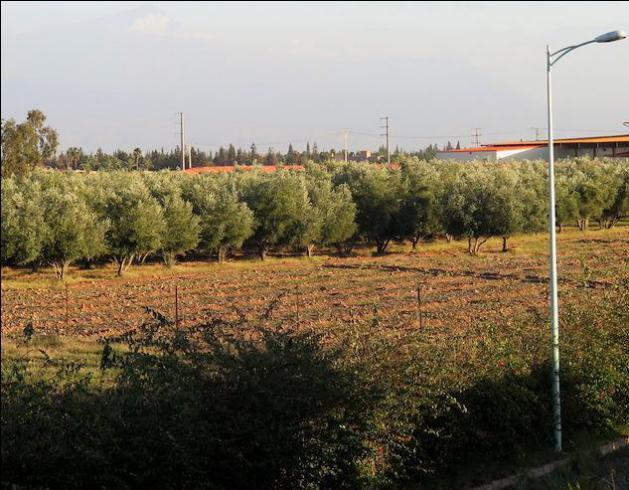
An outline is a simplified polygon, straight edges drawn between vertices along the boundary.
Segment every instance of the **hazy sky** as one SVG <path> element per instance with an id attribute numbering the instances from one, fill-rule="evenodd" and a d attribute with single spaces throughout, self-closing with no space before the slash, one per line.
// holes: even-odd
<path id="1" fill-rule="evenodd" d="M 246 147 L 254 140 L 262 152 L 270 145 L 284 151 L 289 141 L 303 149 L 306 140 L 318 142 L 320 148 L 342 147 L 340 132 L 346 128 L 356 133 L 349 136 L 350 149 L 376 148 L 381 144 L 379 116 L 390 115 L 391 145 L 410 149 L 451 140 L 469 146 L 472 127 L 482 127 L 481 142 L 534 137 L 534 127 L 545 127 L 545 43 L 560 48 L 614 29 L 629 31 L 629 2 L 465 2 L 380 3 L 274 2 L 93 2 L 1 2 L 1 95 L 2 117 L 22 119 L 30 108 L 41 108 L 61 135 L 61 147 L 80 146 L 87 150 L 174 147 L 178 142 L 175 112 L 185 112 L 188 142 L 207 150 L 232 142 Z M 554 70 L 555 123 L 560 136 L 623 132 L 622 121 L 629 119 L 629 42 L 586 46 L 563 59 Z"/>

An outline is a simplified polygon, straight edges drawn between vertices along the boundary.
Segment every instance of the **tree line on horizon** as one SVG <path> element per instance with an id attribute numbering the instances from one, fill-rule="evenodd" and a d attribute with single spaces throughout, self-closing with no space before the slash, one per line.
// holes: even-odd
<path id="1" fill-rule="evenodd" d="M 303 172 L 283 168 L 269 175 L 258 171 L 195 175 L 169 171 L 72 173 L 37 170 L 27 175 L 2 178 L 1 264 L 38 267 L 51 264 L 62 279 L 71 263 L 78 262 L 86 266 L 105 259 L 115 262 L 120 275 L 132 264 L 142 264 L 151 254 L 170 266 L 185 253 L 212 255 L 222 262 L 229 253 L 240 249 L 255 250 L 263 260 L 270 251 L 286 250 L 311 256 L 317 248 L 335 249 L 341 255 L 349 255 L 357 244 L 373 245 L 377 254 L 385 254 L 391 242 L 409 241 L 415 249 L 420 241 L 438 238 L 467 240 L 467 253 L 476 256 L 489 237 L 502 237 L 505 252 L 511 235 L 543 231 L 547 226 L 546 169 L 545 162 L 494 163 L 478 162 L 474 164 L 420 160 L 414 157 L 404 160 L 399 169 L 352 163 L 308 164 Z M 559 231 L 567 224 L 577 224 L 584 232 L 593 219 L 602 227 L 610 228 L 629 213 L 629 167 L 615 160 L 581 158 L 557 164 L 557 220 Z"/>
<path id="2" fill-rule="evenodd" d="M 2 176 L 27 173 L 36 167 L 42 166 L 63 170 L 150 170 L 177 169 L 181 168 L 181 148 L 177 145 L 173 150 L 155 149 L 145 152 L 138 148 L 127 151 L 119 149 L 108 153 L 99 148 L 94 152 L 86 152 L 80 147 L 70 147 L 57 154 L 59 143 L 59 136 L 57 130 L 45 125 L 46 117 L 42 111 L 34 109 L 28 112 L 26 120 L 20 123 L 12 119 L 2 120 Z M 204 166 L 262 165 L 304 165 L 310 162 L 323 164 L 343 152 L 332 149 L 321 151 L 315 141 L 311 145 L 308 140 L 304 151 L 295 150 L 291 143 L 285 153 L 270 147 L 265 151 L 260 151 L 254 142 L 246 149 L 230 144 L 215 151 L 204 151 L 192 145 L 190 147 L 190 160 L 193 167 Z M 425 149 L 408 153 L 397 147 L 392 152 L 392 160 L 397 162 L 406 156 L 414 156 L 428 160 L 435 157 L 438 146 L 430 144 Z M 386 148 L 381 145 L 372 160 L 386 161 Z M 348 159 L 359 160 L 359 154 L 355 152 L 349 152 Z M 452 149 L 453 145 L 449 142 L 443 149 Z"/>

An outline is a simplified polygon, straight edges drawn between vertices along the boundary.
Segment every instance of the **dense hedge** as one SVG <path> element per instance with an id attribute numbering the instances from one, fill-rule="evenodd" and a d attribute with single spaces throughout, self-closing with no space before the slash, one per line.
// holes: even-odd
<path id="1" fill-rule="evenodd" d="M 541 162 L 485 163 L 426 162 L 410 159 L 397 168 L 360 164 L 308 165 L 305 171 L 284 170 L 269 174 L 245 170 L 228 175 L 190 175 L 177 172 L 119 172 L 68 173 L 40 170 L 26 176 L 2 179 L 2 233 L 1 252 L 2 264 L 33 265 L 50 264 L 62 278 L 70 262 L 109 258 L 117 263 L 120 275 L 130 263 L 142 263 L 151 253 L 159 256 L 170 266 L 180 256 L 191 251 L 210 253 L 223 260 L 230 251 L 244 247 L 256 249 L 263 259 L 269 250 L 286 247 L 311 254 L 316 247 L 334 247 L 346 254 L 360 241 L 376 244 L 377 253 L 384 253 L 391 241 L 410 240 L 415 247 L 420 240 L 441 235 L 467 239 L 469 254 L 476 254 L 488 237 L 503 237 L 505 251 L 511 234 L 544 230 L 547 219 L 545 163 Z M 610 227 L 629 212 L 629 166 L 617 160 L 579 159 L 560 163 L 557 168 L 557 217 L 559 228 L 571 222 L 586 230 L 589 220 L 598 220 L 600 227 Z"/>
<path id="2" fill-rule="evenodd" d="M 255 325 L 218 319 L 183 333 L 157 313 L 154 320 L 104 346 L 100 365 L 110 381 L 93 380 L 78 372 L 76 363 L 46 358 L 44 377 L 32 363 L 37 350 L 28 348 L 33 332 L 27 330 L 21 358 L 2 361 L 2 482 L 46 488 L 249 488 L 334 488 L 399 487 L 411 481 L 433 489 L 463 467 L 468 473 L 477 467 L 488 478 L 487 463 L 513 461 L 552 446 L 549 351 L 545 324 L 472 325 L 459 340 L 436 343 L 417 330 L 393 338 L 379 322 L 327 330 L 325 338 L 304 328 L 257 329 Z M 601 299 L 583 303 L 577 311 L 567 312 L 562 342 L 562 392 L 564 431 L 567 449 L 580 431 L 595 437 L 629 421 L 629 283 L 625 282 Z M 442 488 L 456 488 L 462 485 L 446 484 Z"/>

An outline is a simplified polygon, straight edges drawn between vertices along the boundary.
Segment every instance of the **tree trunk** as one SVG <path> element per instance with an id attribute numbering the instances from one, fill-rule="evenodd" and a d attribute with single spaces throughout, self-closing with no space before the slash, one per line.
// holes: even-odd
<path id="1" fill-rule="evenodd" d="M 377 247 L 376 253 L 379 255 L 383 255 L 385 252 L 390 240 L 386 239 L 387 240 L 376 240 L 376 249 Z"/>
<path id="2" fill-rule="evenodd" d="M 616 225 L 619 220 L 619 217 L 612 217 L 608 222 L 607 229 L 611 229 L 612 228 Z"/>
<path id="3" fill-rule="evenodd" d="M 508 241 L 507 243 L 508 237 L 504 236 L 502 238 L 503 242 L 502 251 L 504 253 L 508 251 Z"/>
<path id="4" fill-rule="evenodd" d="M 447 233 L 446 232 L 445 237 L 447 241 L 447 243 L 451 243 L 453 238 L 453 236 Z"/>
<path id="5" fill-rule="evenodd" d="M 67 261 L 62 260 L 58 261 L 52 262 L 52 265 L 55 271 L 55 273 L 58 279 L 62 281 L 64 280 L 69 266 L 70 261 Z"/>
<path id="6" fill-rule="evenodd" d="M 488 240 L 488 238 L 482 239 L 484 238 L 479 237 L 477 238 L 476 239 L 475 246 L 474 255 L 477 255 L 480 251 L 481 246 Z"/>
<path id="7" fill-rule="evenodd" d="M 561 233 L 562 232 L 563 224 L 561 223 L 557 223 L 557 233 Z"/>
<path id="8" fill-rule="evenodd" d="M 306 254 L 308 258 L 311 258 L 313 256 L 313 252 L 315 247 L 315 244 L 313 243 L 306 245 Z"/>
<path id="9" fill-rule="evenodd" d="M 115 259 L 115 260 L 118 266 L 117 272 L 117 276 L 120 277 L 122 276 L 125 269 L 125 262 L 127 259 L 126 255 L 121 257 Z"/>
<path id="10" fill-rule="evenodd" d="M 355 245 L 355 241 L 354 239 L 350 239 L 350 240 L 346 242 L 342 245 L 343 251 L 343 255 L 346 256 L 350 256 L 352 252 Z"/>
<path id="11" fill-rule="evenodd" d="M 165 264 L 167 268 L 171 269 L 175 263 L 176 261 L 176 254 L 172 252 L 163 252 L 163 259 Z"/>
<path id="12" fill-rule="evenodd" d="M 267 252 L 267 250 L 265 246 L 260 246 L 259 249 L 259 254 L 260 258 L 262 261 L 266 260 Z"/>
<path id="13" fill-rule="evenodd" d="M 416 251 L 418 243 L 419 243 L 420 239 L 420 237 L 419 236 L 415 236 L 411 238 L 412 246 L 412 250 L 415 251 Z"/>
<path id="14" fill-rule="evenodd" d="M 218 250 L 218 262 L 221 264 L 225 262 L 227 254 L 227 248 L 223 246 L 220 246 Z"/>
<path id="15" fill-rule="evenodd" d="M 468 237 L 468 254 L 472 256 L 473 254 L 474 256 L 472 245 L 472 237 Z"/>
<path id="16" fill-rule="evenodd" d="M 578 226 L 580 231 L 586 231 L 588 226 L 588 221 L 590 221 L 586 218 L 581 218 L 579 219 L 578 220 Z"/>

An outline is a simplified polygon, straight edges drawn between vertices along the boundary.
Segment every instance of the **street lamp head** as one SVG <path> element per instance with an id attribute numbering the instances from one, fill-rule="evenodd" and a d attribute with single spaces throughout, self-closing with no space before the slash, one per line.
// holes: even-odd
<path id="1" fill-rule="evenodd" d="M 626 38 L 626 33 L 622 31 L 612 31 L 601 35 L 596 37 L 594 41 L 598 43 L 604 43 L 618 41 Z"/>

